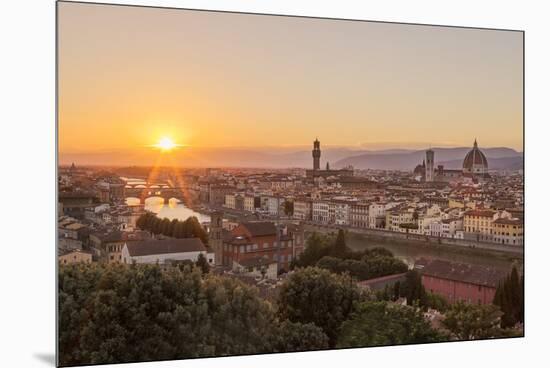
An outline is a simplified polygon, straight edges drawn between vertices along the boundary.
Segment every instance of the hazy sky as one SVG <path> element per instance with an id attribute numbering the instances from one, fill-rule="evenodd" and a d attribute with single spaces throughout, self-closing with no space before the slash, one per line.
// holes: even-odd
<path id="1" fill-rule="evenodd" d="M 448 146 L 470 146 L 475 136 L 482 147 L 507 146 L 522 151 L 522 33 L 514 32 L 253 15 L 84 4 L 59 3 L 59 144 L 61 153 L 123 152 L 153 144 L 163 136 L 169 136 L 178 143 L 198 147 L 227 146 L 232 147 L 309 145 L 316 136 L 325 145 L 358 146 L 369 148 Z"/>

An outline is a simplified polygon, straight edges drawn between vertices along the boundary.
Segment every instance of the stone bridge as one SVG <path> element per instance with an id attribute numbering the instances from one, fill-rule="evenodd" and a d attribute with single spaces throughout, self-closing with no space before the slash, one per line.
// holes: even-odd
<path id="1" fill-rule="evenodd" d="M 147 198 L 156 197 L 160 197 L 164 199 L 164 203 L 167 204 L 169 200 L 173 198 L 185 203 L 186 201 L 185 194 L 186 188 L 180 187 L 167 187 L 169 186 L 160 187 L 155 185 L 147 186 L 141 185 L 137 185 L 133 187 L 126 186 L 124 190 L 124 194 L 126 198 L 131 197 L 138 198 L 141 204 L 144 204 Z"/>

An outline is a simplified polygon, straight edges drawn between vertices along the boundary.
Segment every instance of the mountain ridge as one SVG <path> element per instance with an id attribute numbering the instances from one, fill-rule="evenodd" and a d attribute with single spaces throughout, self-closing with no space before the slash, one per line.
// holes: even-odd
<path id="1" fill-rule="evenodd" d="M 154 165 L 159 159 L 165 164 L 186 167 L 199 167 L 288 168 L 292 167 L 301 168 L 311 168 L 312 164 L 311 150 L 292 150 L 286 151 L 252 148 L 213 148 L 185 147 L 167 154 L 151 151 L 150 147 L 128 151 L 115 150 L 96 153 L 60 153 L 59 160 L 61 164 L 70 164 L 74 162 L 78 165 Z M 323 169 L 328 161 L 333 168 L 340 168 L 352 164 L 356 169 L 369 168 L 407 170 L 412 170 L 417 164 L 421 164 L 425 154 L 423 150 L 396 149 L 374 150 L 361 150 L 345 148 L 327 148 L 322 150 L 321 165 Z M 436 163 L 463 159 L 465 155 L 471 148 L 463 147 L 456 148 L 434 148 Z M 482 149 L 488 158 L 522 157 L 522 153 L 506 147 Z"/>

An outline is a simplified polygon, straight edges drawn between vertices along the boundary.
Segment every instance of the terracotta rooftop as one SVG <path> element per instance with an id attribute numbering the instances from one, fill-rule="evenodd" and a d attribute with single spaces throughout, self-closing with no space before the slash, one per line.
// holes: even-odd
<path id="1" fill-rule="evenodd" d="M 512 219 L 504 218 L 500 218 L 496 220 L 495 219 L 494 223 L 499 224 L 517 225 L 521 225 L 524 223 L 519 219 Z"/>
<path id="2" fill-rule="evenodd" d="M 499 282 L 505 278 L 508 275 L 504 272 L 491 267 L 470 264 L 456 263 L 440 260 L 432 260 L 419 269 L 422 274 L 425 275 L 449 280 L 458 281 L 472 284 L 493 287 L 497 287 Z"/>
<path id="3" fill-rule="evenodd" d="M 465 216 L 470 216 L 489 217 L 493 217 L 495 213 L 495 211 L 489 210 L 470 210 L 465 212 Z"/>
<path id="4" fill-rule="evenodd" d="M 261 221 L 256 222 L 245 222 L 240 224 L 248 230 L 253 237 L 257 236 L 261 236 L 276 235 L 276 228 L 273 222 Z"/>
<path id="5" fill-rule="evenodd" d="M 158 254 L 164 254 L 181 253 L 201 251 L 206 251 L 207 249 L 199 238 L 185 238 L 183 239 L 150 240 L 149 240 L 126 243 L 130 256 L 142 256 Z"/>

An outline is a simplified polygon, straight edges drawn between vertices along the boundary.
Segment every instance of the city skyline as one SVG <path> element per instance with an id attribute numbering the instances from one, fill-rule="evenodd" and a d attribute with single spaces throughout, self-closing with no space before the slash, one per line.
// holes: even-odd
<path id="1" fill-rule="evenodd" d="M 523 32 L 499 30 L 159 8 L 58 2 L 58 103 L 56 192 L 57 342 L 58 365 L 68 366 L 198 358 L 524 337 L 525 217 L 523 131 Z"/>
<path id="2" fill-rule="evenodd" d="M 166 136 L 184 147 L 208 148 L 221 147 L 246 148 L 269 147 L 279 149 L 308 146 L 315 136 L 323 137 L 323 147 L 349 147 L 355 149 L 421 149 L 429 147 L 468 147 L 476 137 L 484 147 L 509 147 L 523 152 L 523 34 L 519 32 L 346 21 L 163 9 L 156 9 L 61 3 L 59 9 L 59 148 L 61 161 L 68 154 L 82 155 L 115 152 L 127 160 L 139 151 L 150 161 L 157 155 L 150 147 Z"/>

